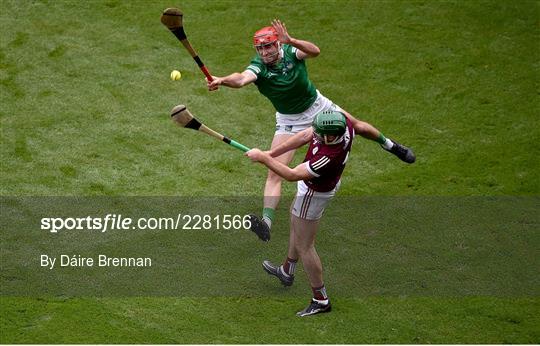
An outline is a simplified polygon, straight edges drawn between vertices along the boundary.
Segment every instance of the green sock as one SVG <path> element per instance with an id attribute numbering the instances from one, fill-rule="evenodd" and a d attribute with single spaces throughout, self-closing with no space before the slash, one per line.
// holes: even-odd
<path id="1" fill-rule="evenodd" d="M 264 222 L 265 220 L 270 228 L 274 217 L 275 209 L 265 207 L 263 210 L 263 220 Z"/>
<path id="2" fill-rule="evenodd" d="M 393 147 L 393 142 L 385 137 L 380 131 L 380 134 L 377 140 L 377 141 L 384 149 L 389 150 Z"/>

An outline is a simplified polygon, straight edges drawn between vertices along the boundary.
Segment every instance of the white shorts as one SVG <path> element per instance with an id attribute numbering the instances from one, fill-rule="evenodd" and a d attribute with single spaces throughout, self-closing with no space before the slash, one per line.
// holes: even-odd
<path id="1" fill-rule="evenodd" d="M 282 134 L 288 134 L 293 135 L 311 126 L 313 119 L 317 113 L 327 110 L 332 110 L 343 111 L 340 107 L 336 105 L 330 100 L 324 96 L 317 90 L 317 98 L 313 104 L 304 112 L 296 114 L 283 114 L 276 111 L 276 128 L 275 135 Z"/>
<path id="2" fill-rule="evenodd" d="M 291 213 L 296 216 L 302 219 L 313 220 L 317 220 L 321 218 L 326 207 L 339 189 L 341 181 L 339 182 L 334 189 L 328 192 L 317 192 L 310 188 L 302 181 L 297 181 L 297 193 L 294 201 L 291 207 Z"/>

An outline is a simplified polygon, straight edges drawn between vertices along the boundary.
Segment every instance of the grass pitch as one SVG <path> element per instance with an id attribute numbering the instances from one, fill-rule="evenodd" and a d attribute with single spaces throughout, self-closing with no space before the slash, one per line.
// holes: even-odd
<path id="1" fill-rule="evenodd" d="M 197 65 L 158 19 L 165 7 L 178 6 L 185 12 L 184 25 L 191 42 L 212 73 L 218 76 L 245 69 L 253 55 L 250 34 L 276 17 L 284 21 L 293 36 L 315 42 L 323 53 L 307 63 L 311 78 L 321 92 L 354 115 L 375 125 L 386 135 L 414 148 L 419 160 L 409 167 L 366 140 L 357 138 L 343 180 L 340 196 L 524 196 L 534 198 L 539 195 L 539 172 L 540 48 L 540 4 L 536 1 L 399 2 L 349 1 L 248 3 L 229 1 L 142 2 L 98 1 L 76 3 L 67 1 L 2 1 L 0 5 L 0 52 L 1 196 L 260 196 L 266 173 L 231 148 L 208 137 L 172 126 L 168 113 L 173 106 L 182 102 L 207 125 L 249 146 L 269 147 L 274 125 L 272 105 L 252 87 L 209 93 Z M 438 225 L 437 213 L 425 214 L 423 234 L 408 228 L 390 238 L 380 234 L 373 236 L 361 221 L 354 225 L 360 233 L 335 233 L 329 227 L 321 231 L 320 254 L 327 267 L 328 286 L 336 311 L 308 320 L 295 319 L 294 312 L 305 305 L 310 296 L 301 271 L 294 292 L 281 291 L 259 272 L 261 253 L 282 257 L 287 238 L 286 197 L 278 213 L 273 243 L 267 248 L 249 238 L 242 243 L 241 260 L 232 261 L 243 268 L 238 278 L 211 282 L 209 294 L 167 297 L 95 297 L 2 296 L 0 303 L 0 343 L 509 343 L 540 343 L 537 259 L 538 202 L 511 223 L 487 229 L 489 236 L 474 239 L 475 229 L 462 236 L 457 228 L 431 229 L 424 225 Z M 466 255 L 468 245 L 478 245 L 476 255 L 487 254 L 502 262 L 494 273 L 485 270 L 489 262 L 468 262 L 466 283 L 478 288 L 475 294 L 398 294 L 385 291 L 384 273 L 396 281 L 406 273 L 399 270 L 409 264 L 423 268 L 430 279 L 429 268 L 414 257 L 414 247 L 399 248 L 400 240 L 423 251 L 434 248 L 449 261 L 460 253 L 440 245 L 444 239 L 456 239 Z M 217 266 L 227 249 L 200 252 L 206 266 L 197 267 L 198 243 L 183 243 L 195 256 L 183 268 L 195 277 L 201 268 L 203 278 L 217 270 L 224 277 L 230 269 Z M 382 279 L 369 281 L 375 271 L 363 265 L 362 241 L 367 242 L 371 262 L 385 263 L 388 250 L 398 259 L 394 271 L 380 271 Z M 220 296 L 220 289 L 231 290 L 243 279 L 260 283 L 257 294 Z M 358 277 L 339 276 L 343 255 L 358 268 Z M 183 79 L 175 83 L 168 78 L 172 69 L 181 70 Z M 377 221 L 397 228 L 395 218 L 390 214 Z M 7 253 L 7 235 L 11 230 L 2 228 L 2 254 Z M 296 190 L 293 184 L 284 184 L 284 195 L 289 196 Z M 453 279 L 435 268 L 433 273 L 436 278 Z M 348 287 L 372 287 L 371 294 Z M 1 280 L 7 280 L 4 260 Z M 412 256 L 399 260 L 403 251 Z M 482 287 L 496 287 L 490 294 Z M 207 241 L 219 242 L 209 234 Z M 468 214 L 476 216 L 473 205 Z"/>

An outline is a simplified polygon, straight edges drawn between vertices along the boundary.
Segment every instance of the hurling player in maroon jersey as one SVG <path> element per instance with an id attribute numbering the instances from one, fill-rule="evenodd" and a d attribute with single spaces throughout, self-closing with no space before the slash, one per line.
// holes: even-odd
<path id="1" fill-rule="evenodd" d="M 280 279 L 281 283 L 286 286 L 292 285 L 294 280 L 294 271 L 297 260 L 301 259 L 312 289 L 313 297 L 308 307 L 296 314 L 300 316 L 307 316 L 332 310 L 323 281 L 322 265 L 314 245 L 320 219 L 326 206 L 339 189 L 340 179 L 350 152 L 355 132 L 353 120 L 346 117 L 336 105 L 333 110 L 320 112 L 316 115 L 311 127 L 298 133 L 279 146 L 267 152 L 256 149 L 249 150 L 246 154 L 252 160 L 263 164 L 287 181 L 297 181 L 298 187 L 296 197 L 291 208 L 291 223 L 288 253 L 283 265 L 277 266 L 268 261 L 263 262 L 264 270 Z M 304 162 L 292 169 L 274 158 L 301 146 L 310 143 Z M 255 230 L 266 231 L 265 227 L 258 227 L 257 222 L 263 222 L 255 218 L 251 218 L 256 224 L 251 227 Z"/>

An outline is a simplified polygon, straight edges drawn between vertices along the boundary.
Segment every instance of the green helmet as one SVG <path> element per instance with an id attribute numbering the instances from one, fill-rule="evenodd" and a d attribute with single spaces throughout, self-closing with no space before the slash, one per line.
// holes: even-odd
<path id="1" fill-rule="evenodd" d="M 329 145 L 337 144 L 343 141 L 345 131 L 347 126 L 346 121 L 346 117 L 342 112 L 336 111 L 322 111 L 317 114 L 314 119 L 312 125 L 314 131 L 314 135 L 317 140 L 322 143 Z M 328 140 L 328 136 L 335 136 L 335 138 L 331 140 Z"/>

